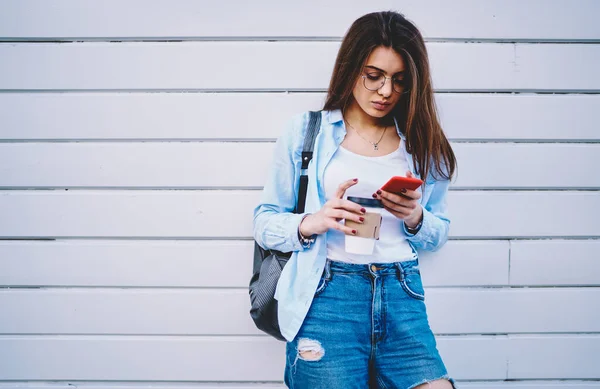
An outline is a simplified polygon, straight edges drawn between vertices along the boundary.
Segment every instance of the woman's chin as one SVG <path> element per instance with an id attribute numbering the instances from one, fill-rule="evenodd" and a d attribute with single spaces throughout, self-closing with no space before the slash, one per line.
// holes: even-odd
<path id="1" fill-rule="evenodd" d="M 373 117 L 382 118 L 386 116 L 389 112 L 387 111 L 383 111 L 375 109 L 376 108 L 369 107 L 369 108 L 366 112 L 371 116 Z"/>

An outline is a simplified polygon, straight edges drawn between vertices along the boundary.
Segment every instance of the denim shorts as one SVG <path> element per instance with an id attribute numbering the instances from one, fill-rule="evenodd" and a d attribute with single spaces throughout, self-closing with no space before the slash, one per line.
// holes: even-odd
<path id="1" fill-rule="evenodd" d="M 285 383 L 289 388 L 304 389 L 319 389 L 382 388 L 411 389 L 421 384 L 440 379 L 446 379 L 456 388 L 455 380 L 450 377 L 436 347 L 436 342 L 427 317 L 424 292 L 417 259 L 391 263 L 355 264 L 333 261 L 328 258 L 310 309 L 295 339 L 286 343 Z"/>

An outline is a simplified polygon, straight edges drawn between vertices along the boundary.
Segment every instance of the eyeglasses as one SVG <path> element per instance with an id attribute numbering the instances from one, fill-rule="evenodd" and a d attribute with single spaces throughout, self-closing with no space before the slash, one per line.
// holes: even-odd
<path id="1" fill-rule="evenodd" d="M 376 91 L 383 87 L 387 79 L 392 80 L 393 90 L 397 93 L 406 94 L 409 90 L 409 89 L 404 79 L 398 79 L 394 77 L 385 77 L 384 73 L 378 72 L 370 72 L 365 75 L 360 75 L 363 79 L 363 83 L 365 88 L 371 91 Z"/>

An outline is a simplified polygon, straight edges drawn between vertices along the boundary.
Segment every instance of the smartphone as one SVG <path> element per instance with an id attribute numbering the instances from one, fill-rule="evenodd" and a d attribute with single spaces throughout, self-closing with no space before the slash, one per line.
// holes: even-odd
<path id="1" fill-rule="evenodd" d="M 400 194 L 402 189 L 406 189 L 415 190 L 420 187 L 423 183 L 423 181 L 417 178 L 413 178 L 401 176 L 392 176 L 381 188 L 382 190 L 396 194 Z"/>

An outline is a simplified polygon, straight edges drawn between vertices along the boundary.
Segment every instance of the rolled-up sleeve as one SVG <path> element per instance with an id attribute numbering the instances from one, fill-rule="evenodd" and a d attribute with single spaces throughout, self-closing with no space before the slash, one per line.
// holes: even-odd
<path id="1" fill-rule="evenodd" d="M 427 203 L 423 206 L 423 217 L 422 226 L 415 235 L 408 232 L 404 223 L 402 223 L 403 230 L 407 240 L 413 243 L 416 248 L 428 251 L 436 251 L 442 247 L 448 239 L 450 220 L 447 214 L 447 196 L 450 180 L 440 180 L 428 185 L 433 185 L 431 194 L 428 199 Z"/>
<path id="2" fill-rule="evenodd" d="M 293 213 L 297 200 L 297 194 L 300 180 L 301 154 L 306 122 L 306 113 L 294 115 L 288 122 L 284 131 L 276 141 L 273 156 L 268 169 L 268 176 L 262 191 L 259 204 L 254 208 L 253 227 L 253 236 L 257 243 L 265 249 L 271 249 L 286 252 L 307 250 L 300 241 L 298 235 L 298 227 L 305 213 L 297 214 Z"/>

